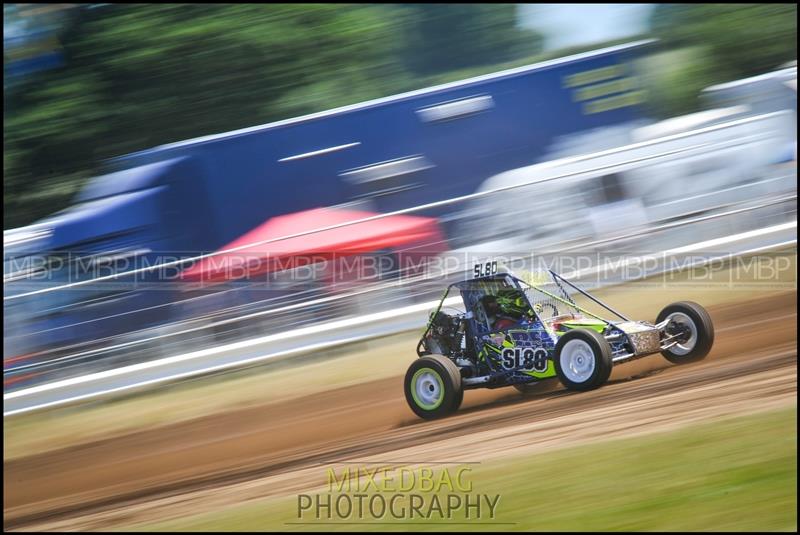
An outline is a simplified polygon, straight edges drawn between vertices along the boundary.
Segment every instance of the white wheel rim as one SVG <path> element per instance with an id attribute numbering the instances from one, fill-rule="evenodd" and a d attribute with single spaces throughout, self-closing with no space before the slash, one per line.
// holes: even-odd
<path id="1" fill-rule="evenodd" d="M 417 396 L 425 405 L 431 406 L 436 405 L 442 395 L 442 391 L 437 377 L 432 372 L 425 372 L 417 377 L 415 388 Z"/>
<path id="2" fill-rule="evenodd" d="M 589 344 L 582 340 L 574 339 L 565 343 L 560 353 L 560 363 L 562 371 L 569 380 L 575 383 L 584 383 L 590 379 L 595 369 L 595 359 L 593 351 Z"/>
<path id="3" fill-rule="evenodd" d="M 680 312 L 676 312 L 669 315 L 668 319 L 673 322 L 681 325 L 689 329 L 690 335 L 688 339 L 669 348 L 670 352 L 677 355 L 685 355 L 693 350 L 697 342 L 697 328 L 693 320 L 686 314 Z"/>

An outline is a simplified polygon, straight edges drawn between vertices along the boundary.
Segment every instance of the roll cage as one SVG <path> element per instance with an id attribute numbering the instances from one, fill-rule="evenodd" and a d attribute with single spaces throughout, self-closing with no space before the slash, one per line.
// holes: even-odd
<path id="1" fill-rule="evenodd" d="M 446 289 L 436 309 L 431 313 L 427 326 L 417 347 L 417 353 L 421 356 L 430 352 L 424 347 L 426 339 L 431 332 L 435 320 L 443 309 L 451 306 L 445 304 L 454 288 L 459 290 L 463 309 L 458 315 L 466 321 L 468 326 L 463 334 L 468 337 L 467 347 L 474 345 L 474 337 L 478 337 L 493 331 L 480 299 L 487 295 L 496 295 L 502 307 L 512 306 L 519 313 L 541 323 L 555 341 L 556 335 L 551 326 L 553 320 L 567 315 L 560 312 L 565 309 L 573 318 L 581 314 L 591 317 L 606 323 L 609 328 L 615 329 L 614 323 L 577 305 L 568 292 L 567 287 L 579 293 L 612 314 L 627 322 L 631 320 L 568 280 L 551 270 L 546 270 L 532 275 L 530 284 L 510 273 L 497 273 L 473 278 L 450 284 Z"/>

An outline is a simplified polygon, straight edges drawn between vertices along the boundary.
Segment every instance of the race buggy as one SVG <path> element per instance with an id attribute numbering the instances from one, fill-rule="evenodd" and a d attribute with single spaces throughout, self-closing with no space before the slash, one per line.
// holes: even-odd
<path id="1" fill-rule="evenodd" d="M 499 268 L 496 261 L 475 266 L 474 278 L 449 285 L 431 318 L 417 347 L 418 359 L 413 362 L 405 375 L 404 386 L 406 400 L 413 411 L 422 418 L 434 419 L 455 411 L 460 407 L 465 389 L 513 386 L 524 393 L 534 392 L 541 382 L 556 377 L 569 390 L 586 391 L 598 388 L 606 382 L 614 365 L 660 352 L 670 362 L 678 364 L 699 361 L 709 353 L 714 339 L 714 329 L 709 314 L 701 305 L 687 301 L 670 304 L 659 313 L 655 324 L 629 319 L 551 270 L 531 275 L 529 283 Z M 589 302 L 619 318 L 615 321 L 605 319 L 576 303 L 576 299 Z M 456 289 L 461 296 L 449 297 Z"/>

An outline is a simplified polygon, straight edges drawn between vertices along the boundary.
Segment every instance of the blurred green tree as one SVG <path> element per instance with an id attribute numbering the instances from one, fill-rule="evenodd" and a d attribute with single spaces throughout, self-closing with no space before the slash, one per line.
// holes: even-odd
<path id="1" fill-rule="evenodd" d="M 405 46 L 404 55 L 406 63 L 412 72 L 427 75 L 487 64 L 497 64 L 540 53 L 543 47 L 543 37 L 535 31 L 522 28 L 517 25 L 517 6 L 513 4 L 404 4 L 403 8 L 407 15 L 404 19 Z"/>
<path id="2" fill-rule="evenodd" d="M 233 4 L 103 4 L 93 9 L 72 9 L 69 25 L 61 37 L 66 66 L 31 76 L 4 96 L 4 228 L 24 224 L 64 206 L 86 179 L 102 171 L 102 160 L 160 144 L 250 126 L 422 87 L 427 81 L 423 74 L 489 63 L 498 63 L 537 51 L 541 41 L 535 33 L 516 29 L 514 5 L 491 5 Z"/>
<path id="3" fill-rule="evenodd" d="M 72 195 L 88 178 L 101 172 L 104 159 L 165 143 L 235 129 L 366 100 L 496 69 L 511 64 L 533 63 L 543 44 L 540 34 L 516 26 L 516 6 L 507 4 L 377 4 L 173 4 L 169 5 L 101 4 L 99 8 L 75 8 L 61 40 L 66 61 L 64 67 L 34 74 L 4 93 L 4 228 L 24 224 L 67 205 Z M 796 57 L 796 5 L 678 5 L 658 5 L 652 18 L 653 31 L 666 48 L 702 48 L 687 65 L 680 64 L 664 73 L 662 114 L 686 113 L 698 107 L 696 90 L 710 84 L 762 72 Z"/>
<path id="4" fill-rule="evenodd" d="M 707 47 L 712 60 L 721 71 L 730 76 L 737 77 L 750 76 L 765 72 L 797 57 L 797 4 L 661 4 L 656 7 L 651 17 L 651 26 L 656 36 L 665 40 L 665 44 L 670 47 L 699 45 Z"/>
<path id="5" fill-rule="evenodd" d="M 407 83 L 392 25 L 378 5 L 200 5 L 196 4 L 136 5 L 111 4 L 99 9 L 79 10 L 62 40 L 67 60 L 65 67 L 31 76 L 4 99 L 5 227 L 26 223 L 68 203 L 69 198 L 86 179 L 99 172 L 103 159 L 165 143 L 240 128 L 387 94 Z"/>
<path id="6" fill-rule="evenodd" d="M 699 91 L 709 85 L 755 75 L 769 71 L 797 57 L 797 4 L 658 4 L 649 19 L 652 34 L 661 40 L 661 50 L 694 49 L 694 53 L 686 56 L 687 60 L 667 68 L 658 83 L 664 100 L 658 103 L 661 115 L 668 116 L 696 111 L 700 106 Z"/>

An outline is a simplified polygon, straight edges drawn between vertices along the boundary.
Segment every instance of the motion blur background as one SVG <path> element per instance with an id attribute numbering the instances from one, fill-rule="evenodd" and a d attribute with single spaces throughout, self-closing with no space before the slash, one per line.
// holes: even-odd
<path id="1" fill-rule="evenodd" d="M 101 173 L 103 160 L 167 143 L 274 121 L 620 43 L 651 37 L 661 40 L 648 51 L 648 118 L 661 119 L 702 110 L 702 88 L 768 72 L 796 59 L 796 5 L 546 5 L 209 5 L 43 5 L 5 4 L 4 9 L 4 229 L 25 225 L 69 205 L 72 197 L 88 179 Z"/>
<path id="2" fill-rule="evenodd" d="M 127 421 L 127 413 L 103 420 L 81 403 L 87 399 L 110 404 L 119 392 L 148 392 L 216 371 L 270 373 L 272 361 L 309 370 L 334 347 L 345 354 L 334 376 L 360 377 L 366 360 L 355 343 L 417 333 L 445 285 L 469 275 L 474 261 L 502 257 L 515 269 L 554 268 L 589 288 L 618 292 L 625 300 L 619 308 L 645 313 L 673 291 L 660 277 L 651 295 L 632 283 L 712 263 L 722 278 L 702 278 L 687 287 L 714 301 L 745 299 L 771 291 L 796 293 L 796 106 L 797 8 L 795 4 L 291 4 L 4 4 L 4 413 L 12 423 L 16 445 L 5 459 L 43 451 L 43 437 L 97 439 L 99 422 Z M 18 525 L 47 514 L 49 500 L 70 495 L 32 484 L 32 490 L 5 504 L 19 507 Z M 89 414 L 73 432 L 42 427 L 34 415 L 62 406 Z M 413 336 L 383 355 L 413 358 Z M 223 386 L 226 374 L 209 376 Z"/>

